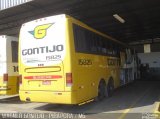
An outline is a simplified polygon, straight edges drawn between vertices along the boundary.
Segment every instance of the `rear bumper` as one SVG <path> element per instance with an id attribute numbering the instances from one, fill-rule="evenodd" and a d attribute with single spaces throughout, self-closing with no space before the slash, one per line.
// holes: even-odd
<path id="1" fill-rule="evenodd" d="M 11 88 L 0 88 L 0 91 L 7 90 L 11 90 Z"/>
<path id="2" fill-rule="evenodd" d="M 16 86 L 0 86 L 0 95 L 13 95 L 18 94 L 18 91 Z"/>
<path id="3" fill-rule="evenodd" d="M 62 104 L 77 104 L 78 102 L 76 100 L 76 92 L 62 92 L 46 91 L 28 91 L 20 90 L 19 92 L 20 100 L 23 101 L 39 102 L 53 103 Z"/>

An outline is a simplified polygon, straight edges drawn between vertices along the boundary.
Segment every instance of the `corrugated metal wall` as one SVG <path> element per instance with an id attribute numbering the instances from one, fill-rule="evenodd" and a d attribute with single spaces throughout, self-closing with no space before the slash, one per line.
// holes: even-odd
<path id="1" fill-rule="evenodd" d="M 11 7 L 22 4 L 23 3 L 31 1 L 32 0 L 0 0 L 0 10 L 6 9 L 10 7 Z"/>

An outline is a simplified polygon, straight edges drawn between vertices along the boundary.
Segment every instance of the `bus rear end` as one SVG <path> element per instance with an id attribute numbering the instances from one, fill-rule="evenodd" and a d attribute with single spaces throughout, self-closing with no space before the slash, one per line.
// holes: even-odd
<path id="1" fill-rule="evenodd" d="M 70 88 L 66 88 L 66 84 L 71 82 L 71 74 L 66 72 L 70 72 L 70 63 L 69 44 L 67 38 L 68 38 L 67 31 L 68 26 L 67 25 L 67 20 L 65 15 L 58 15 L 56 16 L 48 17 L 36 20 L 26 23 L 22 25 L 20 33 L 19 48 L 19 72 L 20 98 L 22 101 L 41 102 L 56 103 L 69 104 L 74 103 L 73 96 L 73 92 L 72 94 Z M 65 63 L 65 68 L 64 66 Z"/>
<path id="2" fill-rule="evenodd" d="M 6 95 L 7 93 L 7 89 L 8 91 L 7 86 L 8 81 L 7 66 L 7 59 L 6 54 L 7 56 L 6 51 L 7 53 L 6 48 L 7 42 L 5 36 L 0 36 L 1 44 L 0 43 L 1 48 L 0 55 L 1 59 L 0 57 L 0 95 Z"/>
<path id="3" fill-rule="evenodd" d="M 18 83 L 17 79 L 18 73 L 18 54 L 17 56 L 18 52 L 18 42 L 16 37 L 6 36 L 7 35 L 3 35 L 1 36 L 0 37 L 1 42 L 0 45 L 1 48 L 0 53 L 0 95 L 14 95 L 18 93 Z"/>

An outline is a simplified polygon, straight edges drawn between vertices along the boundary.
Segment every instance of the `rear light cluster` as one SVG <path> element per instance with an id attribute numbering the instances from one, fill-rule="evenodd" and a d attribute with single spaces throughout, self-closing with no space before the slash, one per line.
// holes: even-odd
<path id="1" fill-rule="evenodd" d="M 72 78 L 72 73 L 66 73 L 66 85 L 67 87 L 71 87 L 73 83 Z"/>
<path id="2" fill-rule="evenodd" d="M 19 75 L 18 77 L 19 85 L 23 84 L 22 83 L 22 75 Z"/>
<path id="3" fill-rule="evenodd" d="M 8 74 L 3 74 L 3 82 L 6 83 L 8 82 Z"/>
<path id="4" fill-rule="evenodd" d="M 3 74 L 3 82 L 6 83 L 8 82 L 8 74 Z M 16 78 L 18 78 L 19 84 L 20 86 L 22 83 L 22 75 L 20 75 Z"/>

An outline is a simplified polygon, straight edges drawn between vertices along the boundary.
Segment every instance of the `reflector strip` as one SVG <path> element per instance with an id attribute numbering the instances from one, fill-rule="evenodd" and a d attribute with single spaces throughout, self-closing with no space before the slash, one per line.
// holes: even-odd
<path id="1" fill-rule="evenodd" d="M 59 75 L 41 75 L 39 76 L 25 76 L 24 79 L 30 79 L 28 80 L 37 79 L 58 79 L 63 77 Z"/>

